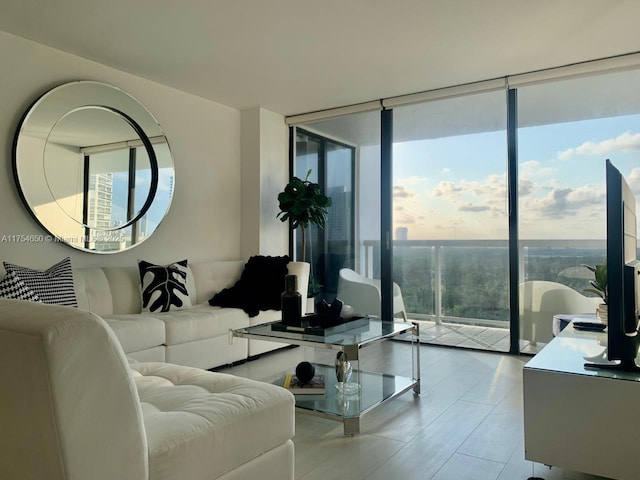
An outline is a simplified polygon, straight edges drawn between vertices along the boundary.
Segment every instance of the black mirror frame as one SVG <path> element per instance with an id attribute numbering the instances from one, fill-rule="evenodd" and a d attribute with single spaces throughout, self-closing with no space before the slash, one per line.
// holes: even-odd
<path id="1" fill-rule="evenodd" d="M 91 83 L 111 88 L 129 97 L 147 112 L 149 116 L 161 130 L 155 119 L 138 100 L 116 87 L 99 82 L 89 81 L 77 81 L 60 85 L 49 90 L 37 98 L 26 110 L 18 123 L 12 146 L 12 172 L 19 197 L 33 219 L 46 231 L 55 237 L 55 239 L 75 249 L 90 253 L 108 254 L 119 253 L 140 244 L 144 239 L 122 249 L 102 251 L 79 247 L 69 243 L 62 237 L 53 231 L 42 222 L 28 201 L 22 187 L 18 170 L 18 146 L 22 129 L 31 112 L 46 96 L 58 88 L 81 83 Z M 120 109 L 107 105 L 97 104 L 95 105 L 85 105 L 68 111 L 67 113 L 82 108 L 94 108 L 103 109 L 112 113 L 125 120 L 134 131 L 142 143 L 147 153 L 150 165 L 151 179 L 148 193 L 144 203 L 136 215 L 125 223 L 115 228 L 92 229 L 98 231 L 114 231 L 121 230 L 138 222 L 149 210 L 153 204 L 158 190 L 159 174 L 159 168 L 157 156 L 150 139 L 140 124 L 131 116 Z M 164 219 L 171 203 L 171 196 L 168 201 L 167 209 L 163 215 Z M 79 224 L 85 228 L 92 228 L 87 225 Z"/>

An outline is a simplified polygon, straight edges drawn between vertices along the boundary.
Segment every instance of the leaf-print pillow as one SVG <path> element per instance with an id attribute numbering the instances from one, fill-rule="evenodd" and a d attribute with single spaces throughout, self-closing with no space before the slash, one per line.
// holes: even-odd
<path id="1" fill-rule="evenodd" d="M 178 309 L 191 307 L 191 303 L 186 286 L 186 281 L 188 272 L 187 263 L 187 259 L 165 266 L 153 264 L 142 260 L 138 261 L 142 287 L 142 312 L 165 312 Z"/>

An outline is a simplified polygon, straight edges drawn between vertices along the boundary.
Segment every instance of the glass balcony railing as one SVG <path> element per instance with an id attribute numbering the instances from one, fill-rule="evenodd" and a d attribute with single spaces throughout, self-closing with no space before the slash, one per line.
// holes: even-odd
<path id="1" fill-rule="evenodd" d="M 406 240 L 393 242 L 393 279 L 401 288 L 409 319 L 430 320 L 437 324 L 451 323 L 509 328 L 509 256 L 507 240 Z M 580 292 L 588 287 L 592 274 L 584 266 L 602 263 L 606 254 L 606 240 L 521 240 L 519 244 L 519 283 L 529 280 L 545 280 L 565 284 Z M 368 278 L 379 278 L 379 241 L 364 241 L 361 256 L 364 268 L 360 269 Z"/>

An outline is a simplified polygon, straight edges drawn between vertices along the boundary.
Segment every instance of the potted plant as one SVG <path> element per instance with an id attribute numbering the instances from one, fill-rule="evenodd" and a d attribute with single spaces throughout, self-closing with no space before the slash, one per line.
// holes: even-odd
<path id="1" fill-rule="evenodd" d="M 323 228 L 326 223 L 328 212 L 328 207 L 331 206 L 331 198 L 326 196 L 322 193 L 319 185 L 308 180 L 312 170 L 308 170 L 305 181 L 297 177 L 293 177 L 285 187 L 284 191 L 279 193 L 278 197 L 280 211 L 276 216 L 283 222 L 290 220 L 292 229 L 301 228 L 301 258 L 305 262 L 306 254 L 306 236 L 305 231 L 309 224 L 313 224 Z"/>
<path id="2" fill-rule="evenodd" d="M 291 221 L 291 229 L 301 228 L 301 260 L 306 262 L 306 230 L 310 223 L 324 229 L 327 220 L 328 210 L 332 203 L 331 198 L 323 194 L 319 185 L 308 180 L 312 170 L 308 170 L 304 181 L 294 176 L 277 197 L 279 204 L 280 212 L 276 215 L 282 222 Z M 308 296 L 312 298 L 319 293 L 318 285 L 311 273 L 309 284 Z"/>
<path id="3" fill-rule="evenodd" d="M 603 323 L 607 323 L 608 315 L 608 300 L 607 277 L 607 267 L 606 262 L 602 264 L 593 266 L 587 265 L 582 265 L 591 271 L 594 275 L 594 279 L 590 281 L 591 288 L 584 289 L 583 291 L 585 292 L 594 294 L 598 296 L 602 299 L 603 303 L 597 307 L 596 313 L 600 318 Z"/>

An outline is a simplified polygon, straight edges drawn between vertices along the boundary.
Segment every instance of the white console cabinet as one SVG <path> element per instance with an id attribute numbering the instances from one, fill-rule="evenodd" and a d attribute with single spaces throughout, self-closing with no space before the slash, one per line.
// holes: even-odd
<path id="1" fill-rule="evenodd" d="M 600 355 L 606 347 L 606 333 L 577 332 L 570 323 L 565 329 L 526 364 L 523 371 L 525 459 L 544 464 L 620 480 L 640 480 L 640 375 L 632 373 L 584 369 L 585 358 Z"/>

